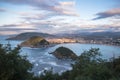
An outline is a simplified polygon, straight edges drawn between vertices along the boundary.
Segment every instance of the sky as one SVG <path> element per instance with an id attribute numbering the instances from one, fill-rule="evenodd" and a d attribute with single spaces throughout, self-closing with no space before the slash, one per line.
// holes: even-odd
<path id="1" fill-rule="evenodd" d="M 0 0 L 0 35 L 6 35 L 17 34 L 25 32 L 40 32 L 52 34 L 67 33 L 72 33 L 91 32 L 119 32 L 120 30 L 120 0 Z"/>

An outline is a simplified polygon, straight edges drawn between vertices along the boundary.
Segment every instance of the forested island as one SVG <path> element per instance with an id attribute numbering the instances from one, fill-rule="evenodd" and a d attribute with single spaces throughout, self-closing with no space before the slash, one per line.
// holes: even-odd
<path id="1" fill-rule="evenodd" d="M 65 47 L 60 47 L 58 48 L 53 52 L 49 54 L 53 54 L 56 58 L 61 59 L 69 59 L 76 60 L 77 59 L 77 55 L 71 50 Z"/>

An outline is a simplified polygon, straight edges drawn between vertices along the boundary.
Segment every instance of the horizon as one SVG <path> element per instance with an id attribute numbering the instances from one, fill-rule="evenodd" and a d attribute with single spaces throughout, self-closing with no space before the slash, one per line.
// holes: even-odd
<path id="1" fill-rule="evenodd" d="M 1 16 L 0 25 L 0 35 L 12 35 L 27 32 L 40 32 L 52 34 L 66 33 L 85 32 L 120 32 L 120 0 L 89 0 L 91 1 L 87 0 L 32 0 L 34 1 L 28 0 L 1 0 L 0 3 L 0 18 Z"/>

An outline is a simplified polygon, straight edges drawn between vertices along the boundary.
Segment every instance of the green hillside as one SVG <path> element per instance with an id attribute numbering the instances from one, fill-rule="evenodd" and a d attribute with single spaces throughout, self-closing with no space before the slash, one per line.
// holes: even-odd
<path id="1" fill-rule="evenodd" d="M 60 47 L 56 49 L 53 53 L 53 55 L 59 59 L 76 59 L 77 57 L 77 55 L 71 50 L 65 47 Z"/>
<path id="2" fill-rule="evenodd" d="M 38 47 L 42 46 L 47 45 L 50 43 L 43 38 L 38 36 L 34 36 L 32 37 L 31 38 L 27 40 L 20 44 L 23 46 L 32 47 Z"/>

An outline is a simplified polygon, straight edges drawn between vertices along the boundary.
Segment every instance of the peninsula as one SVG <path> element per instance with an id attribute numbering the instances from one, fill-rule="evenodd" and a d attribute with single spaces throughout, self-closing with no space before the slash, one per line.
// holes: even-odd
<path id="1" fill-rule="evenodd" d="M 25 47 L 30 47 L 35 48 L 40 47 L 38 48 L 44 47 L 48 47 L 49 43 L 48 41 L 43 38 L 39 36 L 34 36 L 29 39 L 21 43 L 20 46 Z"/>

